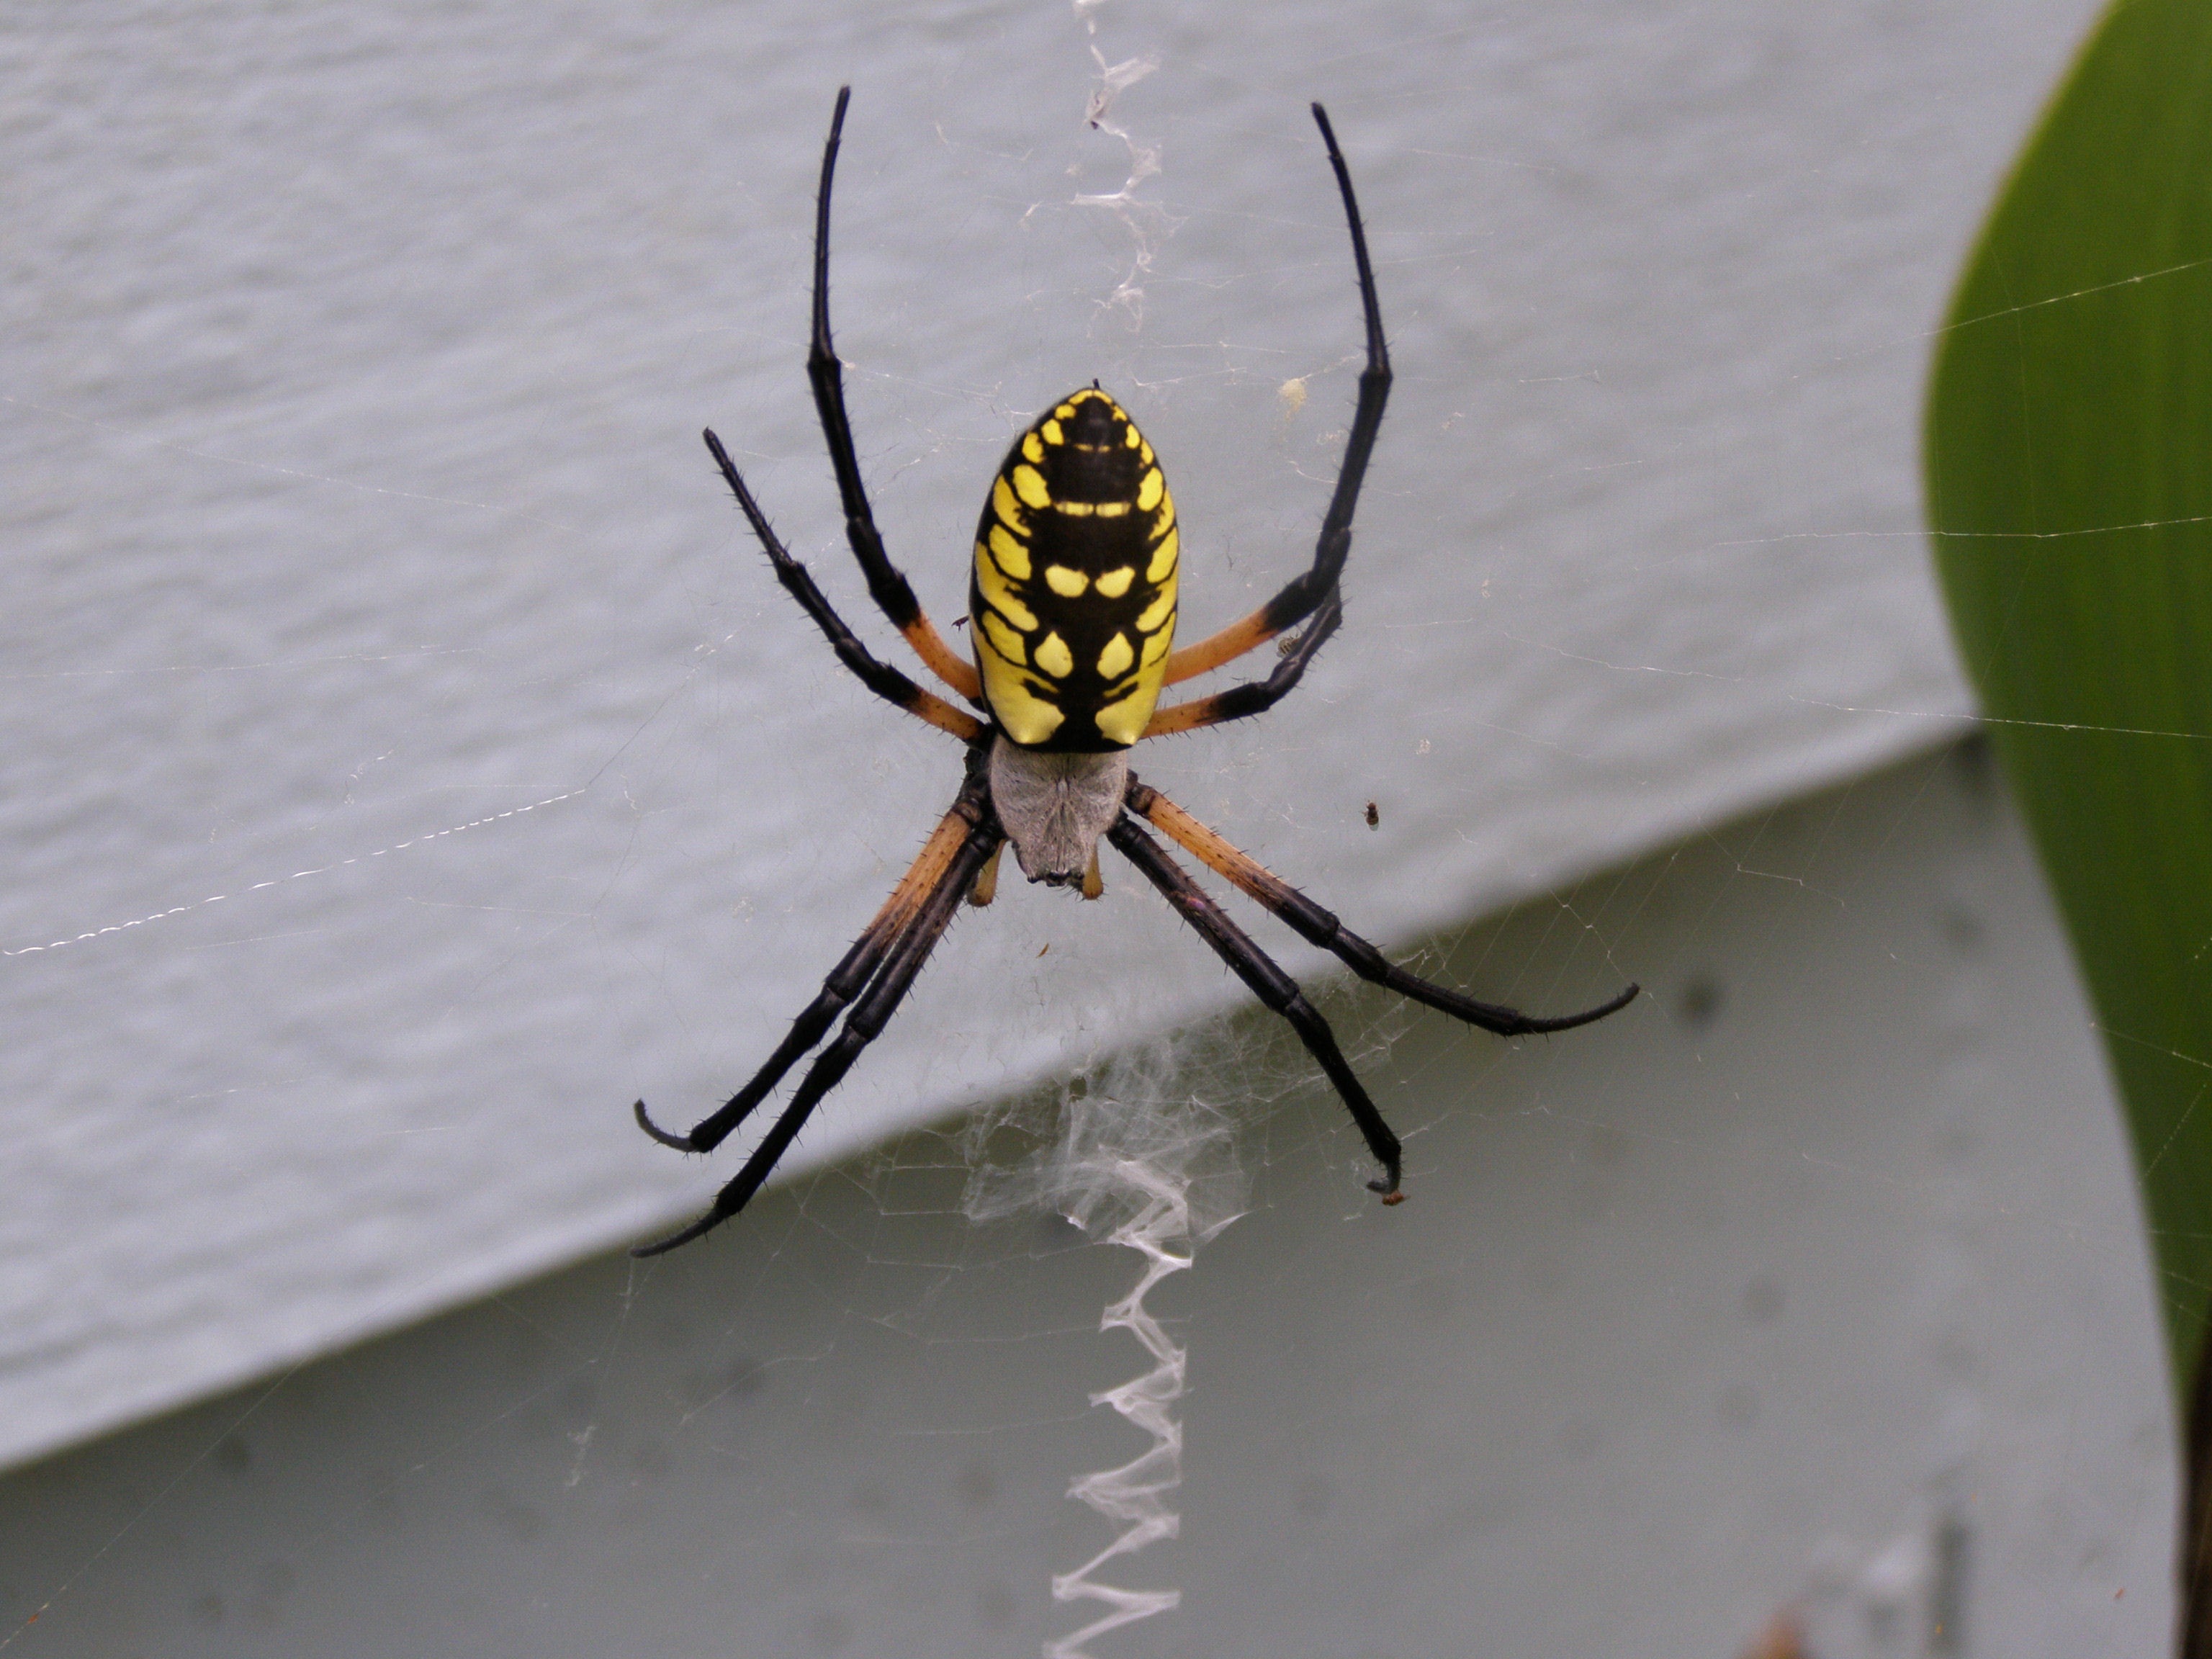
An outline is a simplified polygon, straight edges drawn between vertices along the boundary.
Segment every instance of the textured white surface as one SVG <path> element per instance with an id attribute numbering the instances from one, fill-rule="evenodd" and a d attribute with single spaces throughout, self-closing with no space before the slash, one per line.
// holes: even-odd
<path id="1" fill-rule="evenodd" d="M 1188 625 L 1225 620 L 1306 559 L 1348 401 L 1358 325 L 1341 227 L 1304 104 L 1329 101 L 1362 189 L 1401 378 L 1359 520 L 1345 636 L 1275 715 L 1143 756 L 1143 770 L 1383 941 L 1407 939 L 1930 739 L 1963 704 L 1916 537 L 1913 445 L 1924 337 L 1988 193 L 2090 9 L 2082 0 L 1857 5 L 1558 3 L 1107 7 L 1096 38 L 1109 59 L 1159 55 L 1115 112 L 1164 156 L 1146 194 L 1177 222 L 1156 249 L 1141 331 L 1101 306 L 1128 263 L 1124 228 L 1069 198 L 1121 185 L 1124 152 L 1079 120 L 1095 69 L 1067 8 L 232 6 L 14 8 L 0 27 L 5 120 L 4 645 L 0 1104 L 14 1177 L 0 1222 L 0 1456 L 21 1457 L 630 1236 L 691 1202 L 716 1176 L 645 1144 L 625 1119 L 635 1095 L 682 1121 L 743 1078 L 917 842 L 956 779 L 951 746 L 869 702 L 773 586 L 700 453 L 696 428 L 717 423 L 799 549 L 865 627 L 799 371 L 808 201 L 833 88 L 857 87 L 838 214 L 840 340 L 880 520 L 934 611 L 955 616 L 980 479 L 1040 403 L 1097 374 L 1128 402 L 1164 456 L 1186 524 Z M 957 931 L 908 1009 L 801 1143 L 803 1164 L 1234 994 L 1198 944 L 1121 878 L 1102 906 L 1020 892 Z"/>
<path id="2" fill-rule="evenodd" d="M 1927 760 L 1718 830 L 1577 896 L 1653 989 L 1633 1010 L 1571 1042 L 1498 1046 L 1365 996 L 1328 1002 L 1346 1028 L 1399 1027 L 1378 1098 L 1409 1134 L 1413 1198 L 1389 1211 L 1362 1201 L 1358 1141 L 1319 1088 L 1243 1112 L 1249 1210 L 1152 1298 L 1189 1351 L 1182 1533 L 1101 1575 L 1122 1586 L 1182 1589 L 1180 1611 L 1097 1645 L 1097 1654 L 1736 1659 L 1778 1609 L 1797 1608 L 1819 1659 L 2150 1659 L 2167 1652 L 2172 1456 L 2150 1277 L 2100 1054 L 2031 856 L 1985 766 Z M 882 1659 L 1030 1655 L 1079 1618 L 1045 1592 L 1112 1534 L 1065 1494 L 1072 1475 L 1134 1456 L 1146 1437 L 1085 1398 L 1145 1369 L 1136 1341 L 1095 1324 L 1138 1261 L 1033 1215 L 978 1226 L 956 1208 L 966 1166 L 957 1146 L 926 1133 L 783 1189 L 703 1247 L 636 1273 L 612 1256 L 0 1480 L 0 1635 L 43 1607 L 8 1659 L 301 1659 L 732 1654 Z M 1542 905 L 1440 952 L 1456 972 L 1569 949 Z M 1265 1020 L 1243 1018 L 1223 1050 L 1278 1082 L 1306 1068 Z"/>

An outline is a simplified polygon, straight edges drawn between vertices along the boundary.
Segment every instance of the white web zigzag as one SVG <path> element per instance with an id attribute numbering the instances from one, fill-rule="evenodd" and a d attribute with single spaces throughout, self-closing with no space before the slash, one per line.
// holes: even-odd
<path id="1" fill-rule="evenodd" d="M 1095 1600 L 1108 1605 L 1105 1614 L 1071 1634 L 1043 1645 L 1044 1659 L 1088 1659 L 1083 1645 L 1098 1635 L 1180 1606 L 1179 1590 L 1131 1590 L 1096 1583 L 1091 1576 L 1112 1559 L 1178 1534 L 1180 1519 L 1166 1501 L 1182 1480 L 1182 1428 L 1170 1409 L 1184 1393 L 1186 1351 L 1174 1342 L 1144 1305 L 1146 1296 L 1165 1277 L 1190 1267 L 1194 1252 L 1187 1176 L 1170 1174 L 1138 1159 L 1116 1159 L 1112 1175 L 1146 1200 L 1136 1214 L 1110 1234 L 1108 1241 L 1137 1249 L 1146 1258 L 1146 1267 L 1131 1293 L 1105 1309 L 1100 1329 L 1125 1328 L 1135 1335 L 1157 1362 L 1152 1370 L 1123 1385 L 1091 1396 L 1091 1405 L 1109 1404 L 1129 1421 L 1153 1436 L 1153 1445 L 1129 1464 L 1078 1478 L 1067 1493 L 1125 1529 L 1080 1569 L 1053 1577 L 1051 1589 L 1055 1601 Z M 1180 1255 L 1165 1247 L 1178 1239 L 1188 1244 Z"/>
<path id="2" fill-rule="evenodd" d="M 1153 53 L 1109 65 L 1095 44 L 1091 48 L 1101 80 L 1087 103 L 1085 118 L 1090 127 L 1120 139 L 1129 151 L 1130 169 L 1123 185 L 1114 192 L 1078 195 L 1072 199 L 1072 205 L 1107 209 L 1119 219 L 1135 243 L 1132 264 L 1101 308 L 1120 307 L 1127 313 L 1133 327 L 1142 325 L 1145 291 L 1140 280 L 1150 273 L 1157 244 L 1172 232 L 1175 223 L 1158 204 L 1139 199 L 1134 192 L 1146 180 L 1159 173 L 1161 152 L 1158 145 L 1140 145 L 1126 130 L 1108 118 L 1108 112 L 1120 94 L 1158 69 L 1160 59 Z M 1088 20 L 1095 34 L 1096 19 Z"/>
<path id="3" fill-rule="evenodd" d="M 431 832 L 362 854 L 258 882 L 239 890 L 240 896 L 336 870 L 548 806 L 587 793 L 588 786 L 526 805 Z M 112 924 L 43 945 L 0 950 L 0 957 L 10 957 L 49 951 L 135 928 L 222 902 L 234 895 L 219 894 L 121 923 Z"/>

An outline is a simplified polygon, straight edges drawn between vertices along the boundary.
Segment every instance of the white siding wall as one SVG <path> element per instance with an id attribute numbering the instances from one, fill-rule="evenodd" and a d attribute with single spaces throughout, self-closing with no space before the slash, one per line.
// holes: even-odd
<path id="1" fill-rule="evenodd" d="M 1363 191 L 1401 377 L 1361 516 L 1345 638 L 1275 717 L 1146 752 L 1146 770 L 1384 941 L 1408 939 L 1932 739 L 1964 705 L 1916 533 L 1915 421 L 1928 333 L 1990 190 L 2090 10 L 2086 3 L 1687 4 L 1108 6 L 1090 14 L 1106 58 L 1159 58 L 1115 114 L 1162 155 L 1144 326 L 1103 309 L 1133 246 L 1117 220 L 1070 199 L 1123 183 L 1127 151 L 1079 119 L 1096 76 L 1084 21 L 1058 3 L 964 7 L 268 8 L 230 7 L 26 9 L 0 25 L 12 92 L 6 447 L 5 764 L 0 1099 L 21 1178 L 0 1218 L 0 1456 L 24 1457 L 629 1237 L 690 1204 L 711 1176 L 645 1143 L 624 1116 L 639 1094 L 679 1121 L 732 1087 L 868 911 L 952 787 L 947 744 L 870 702 L 772 584 L 697 447 L 703 421 L 727 433 L 779 521 L 865 623 L 799 370 L 810 196 L 834 87 L 856 86 L 839 222 L 840 339 L 883 522 L 939 617 L 957 616 L 980 484 L 1009 434 L 1048 398 L 1097 374 L 1127 398 L 1167 459 L 1188 536 L 1187 623 L 1225 620 L 1307 558 L 1348 404 L 1358 335 L 1346 246 L 1305 104 L 1331 101 Z M 1121 889 L 1082 915 L 1027 894 L 962 935 L 799 1153 L 815 1161 L 1234 996 L 1206 956 Z"/>

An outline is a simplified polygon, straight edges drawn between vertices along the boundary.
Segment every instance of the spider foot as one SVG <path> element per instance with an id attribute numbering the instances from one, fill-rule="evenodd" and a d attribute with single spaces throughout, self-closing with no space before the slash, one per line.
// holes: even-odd
<path id="1" fill-rule="evenodd" d="M 1376 1180 L 1367 1183 L 1369 1189 L 1381 1196 L 1382 1203 L 1386 1206 L 1395 1206 L 1403 1202 L 1408 1195 L 1400 1190 L 1396 1181 L 1386 1182 Z"/>
<path id="2" fill-rule="evenodd" d="M 633 1259 L 642 1260 L 663 1255 L 692 1241 L 709 1231 L 726 1218 L 718 1211 L 711 1210 L 706 1215 L 677 1232 L 660 1239 L 630 1247 L 628 1253 Z"/>
<path id="3" fill-rule="evenodd" d="M 1632 981 L 1613 998 L 1600 1005 L 1573 1015 L 1534 1022 L 1547 1031 L 1571 1029 L 1601 1019 L 1626 1007 L 1640 994 L 1640 983 Z"/>
<path id="4" fill-rule="evenodd" d="M 638 1126 L 652 1139 L 660 1144 L 684 1152 L 691 1152 L 698 1151 L 689 1134 L 677 1135 L 663 1129 L 653 1121 L 648 1114 L 644 1102 L 641 1099 L 635 1103 L 634 1112 Z"/>

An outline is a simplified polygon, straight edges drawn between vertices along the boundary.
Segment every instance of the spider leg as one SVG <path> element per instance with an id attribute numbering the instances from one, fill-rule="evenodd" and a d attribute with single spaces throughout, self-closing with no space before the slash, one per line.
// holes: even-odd
<path id="1" fill-rule="evenodd" d="M 1171 653 L 1165 665 L 1165 684 L 1176 684 L 1218 666 L 1288 629 L 1316 611 L 1334 592 L 1350 548 L 1354 511 L 1386 404 L 1392 378 L 1371 264 L 1349 171 L 1324 109 L 1316 102 L 1311 110 L 1323 137 L 1343 202 L 1353 250 L 1364 323 L 1367 363 L 1358 380 L 1358 400 L 1332 500 L 1326 514 L 1311 568 L 1292 580 L 1257 611 L 1210 637 Z"/>
<path id="2" fill-rule="evenodd" d="M 972 832 L 981 813 L 972 789 L 963 789 L 962 799 L 950 810 L 879 910 L 774 1052 L 748 1083 L 720 1108 L 682 1136 L 661 1128 L 652 1121 L 641 1099 L 634 1107 L 638 1125 L 653 1139 L 684 1152 L 709 1152 L 741 1124 L 801 1056 L 813 1048 L 844 1008 L 861 994 L 905 933 Z"/>
<path id="3" fill-rule="evenodd" d="M 872 597 L 933 672 L 971 702 L 981 698 L 981 679 L 975 666 L 952 651 L 921 608 L 907 578 L 888 558 L 861 479 L 843 391 L 841 363 L 832 345 L 829 307 L 829 239 L 833 176 L 851 88 L 840 88 L 823 161 L 817 198 L 812 295 L 812 331 L 807 368 L 819 416 L 832 461 L 845 514 L 848 542 L 865 574 Z"/>
<path id="4" fill-rule="evenodd" d="M 1334 953 L 1361 976 L 1481 1029 L 1504 1036 L 1563 1031 L 1599 1020 L 1623 1008 L 1640 993 L 1635 982 L 1603 1004 L 1571 1015 L 1548 1018 L 1529 1016 L 1510 1007 L 1477 1001 L 1421 979 L 1389 963 L 1373 945 L 1343 928 L 1335 916 L 1155 790 L 1132 779 L 1127 805 L 1311 942 Z"/>
<path id="5" fill-rule="evenodd" d="M 1327 595 L 1310 624 L 1266 680 L 1241 683 L 1216 694 L 1157 709 L 1139 740 L 1197 729 L 1265 712 L 1296 688 L 1310 661 L 1341 623 L 1341 593 L 1333 590 Z"/>
<path id="6" fill-rule="evenodd" d="M 987 729 L 981 722 L 919 686 L 903 673 L 876 659 L 836 612 L 807 571 L 779 540 L 715 433 L 708 428 L 702 437 L 772 563 L 778 580 L 822 629 L 839 658 L 871 690 L 908 713 L 969 743 L 976 742 Z"/>
<path id="7" fill-rule="evenodd" d="M 717 1194 L 707 1213 L 668 1237 L 632 1248 L 630 1254 L 638 1259 L 660 1255 L 697 1238 L 741 1211 L 769 1176 L 823 1097 L 841 1081 L 861 1052 L 876 1038 L 907 994 L 981 866 L 1003 836 L 994 822 L 970 826 L 966 837 L 830 1046 L 816 1057 L 788 1105 L 738 1174 Z"/>
<path id="8" fill-rule="evenodd" d="M 1304 996 L 1295 981 L 1242 931 L 1151 836 L 1126 812 L 1109 832 L 1109 840 L 1149 879 L 1264 1005 L 1285 1018 L 1337 1090 L 1375 1158 L 1382 1165 L 1386 1179 L 1367 1183 L 1389 1203 L 1401 1202 L 1401 1145 L 1370 1098 L 1341 1053 L 1327 1023 Z"/>

